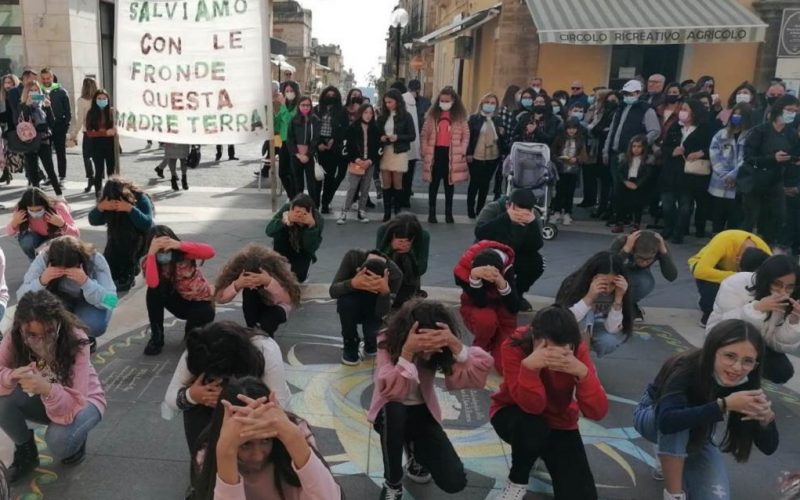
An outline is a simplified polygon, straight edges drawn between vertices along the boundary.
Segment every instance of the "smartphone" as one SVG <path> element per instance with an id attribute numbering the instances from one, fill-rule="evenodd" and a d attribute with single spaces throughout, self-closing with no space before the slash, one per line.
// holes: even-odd
<path id="1" fill-rule="evenodd" d="M 45 100 L 45 96 L 46 97 L 44 93 L 36 93 L 31 96 L 33 101 L 37 103 L 41 103 Z"/>

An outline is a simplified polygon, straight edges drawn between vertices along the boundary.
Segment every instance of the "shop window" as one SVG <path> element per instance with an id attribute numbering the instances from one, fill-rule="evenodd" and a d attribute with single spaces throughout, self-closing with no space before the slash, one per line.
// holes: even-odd
<path id="1" fill-rule="evenodd" d="M 21 27 L 22 23 L 22 19 L 21 12 L 18 0 L 4 0 L 0 2 L 0 75 L 5 75 L 11 73 L 19 75 L 22 71 L 25 64 L 24 46 Z"/>
<path id="2" fill-rule="evenodd" d="M 640 75 L 646 80 L 650 75 L 657 73 L 665 75 L 667 82 L 675 81 L 678 76 L 683 49 L 683 45 L 657 45 L 651 46 L 617 45 L 612 48 L 611 68 L 609 79 L 609 87 L 616 89 L 621 89 L 625 82 Z"/>
<path id="3" fill-rule="evenodd" d="M 99 5 L 101 45 L 101 64 L 102 68 L 101 75 L 101 80 L 97 84 L 111 91 L 114 87 L 114 37 L 115 15 L 115 8 L 114 4 L 101 1 Z"/>

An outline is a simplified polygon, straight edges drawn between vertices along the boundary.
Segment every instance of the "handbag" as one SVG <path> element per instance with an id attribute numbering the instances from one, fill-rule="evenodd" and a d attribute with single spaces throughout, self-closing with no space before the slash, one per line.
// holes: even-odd
<path id="1" fill-rule="evenodd" d="M 686 160 L 684 166 L 684 173 L 691 175 L 703 176 L 710 175 L 712 170 L 710 160 L 706 159 L 698 159 L 694 160 Z"/>
<path id="2" fill-rule="evenodd" d="M 366 167 L 363 166 L 355 162 L 350 162 L 348 165 L 348 173 L 357 176 L 363 176 L 366 172 Z"/>
<path id="3" fill-rule="evenodd" d="M 314 164 L 314 169 L 315 179 L 320 182 L 324 180 L 325 176 L 325 172 L 323 167 L 318 163 Z"/>

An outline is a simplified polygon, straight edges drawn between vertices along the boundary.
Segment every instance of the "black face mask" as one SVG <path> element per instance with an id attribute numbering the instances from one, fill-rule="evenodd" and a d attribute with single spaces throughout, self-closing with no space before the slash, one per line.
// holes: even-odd
<path id="1" fill-rule="evenodd" d="M 668 104 L 674 104 L 680 101 L 681 97 L 680 95 L 667 95 L 665 98 L 665 102 Z"/>
<path id="2" fill-rule="evenodd" d="M 778 99 L 778 97 L 772 96 L 768 96 L 766 100 L 767 100 L 767 102 L 770 106 L 774 104 Z"/>
<path id="3" fill-rule="evenodd" d="M 613 111 L 617 109 L 619 105 L 619 103 L 615 101 L 607 101 L 605 104 L 605 108 L 610 111 Z"/>
<path id="4" fill-rule="evenodd" d="M 353 97 L 351 100 L 351 104 L 355 104 L 359 105 L 363 104 L 363 98 L 361 97 Z"/>
<path id="5" fill-rule="evenodd" d="M 547 110 L 547 107 L 545 106 L 534 106 L 532 109 L 535 114 L 545 114 Z"/>
<path id="6" fill-rule="evenodd" d="M 336 100 L 335 96 L 325 96 L 325 98 L 323 100 L 324 103 L 328 105 L 334 104 L 336 101 Z"/>

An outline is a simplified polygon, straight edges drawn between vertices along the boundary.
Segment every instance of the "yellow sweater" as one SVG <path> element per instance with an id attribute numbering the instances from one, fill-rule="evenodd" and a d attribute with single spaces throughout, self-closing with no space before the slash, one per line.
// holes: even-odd
<path id="1" fill-rule="evenodd" d="M 762 239 L 751 233 L 740 230 L 728 230 L 719 233 L 704 247 L 687 261 L 695 279 L 716 283 L 720 283 L 726 278 L 737 272 L 737 257 L 744 242 L 751 239 L 758 248 L 771 255 L 771 249 Z"/>

